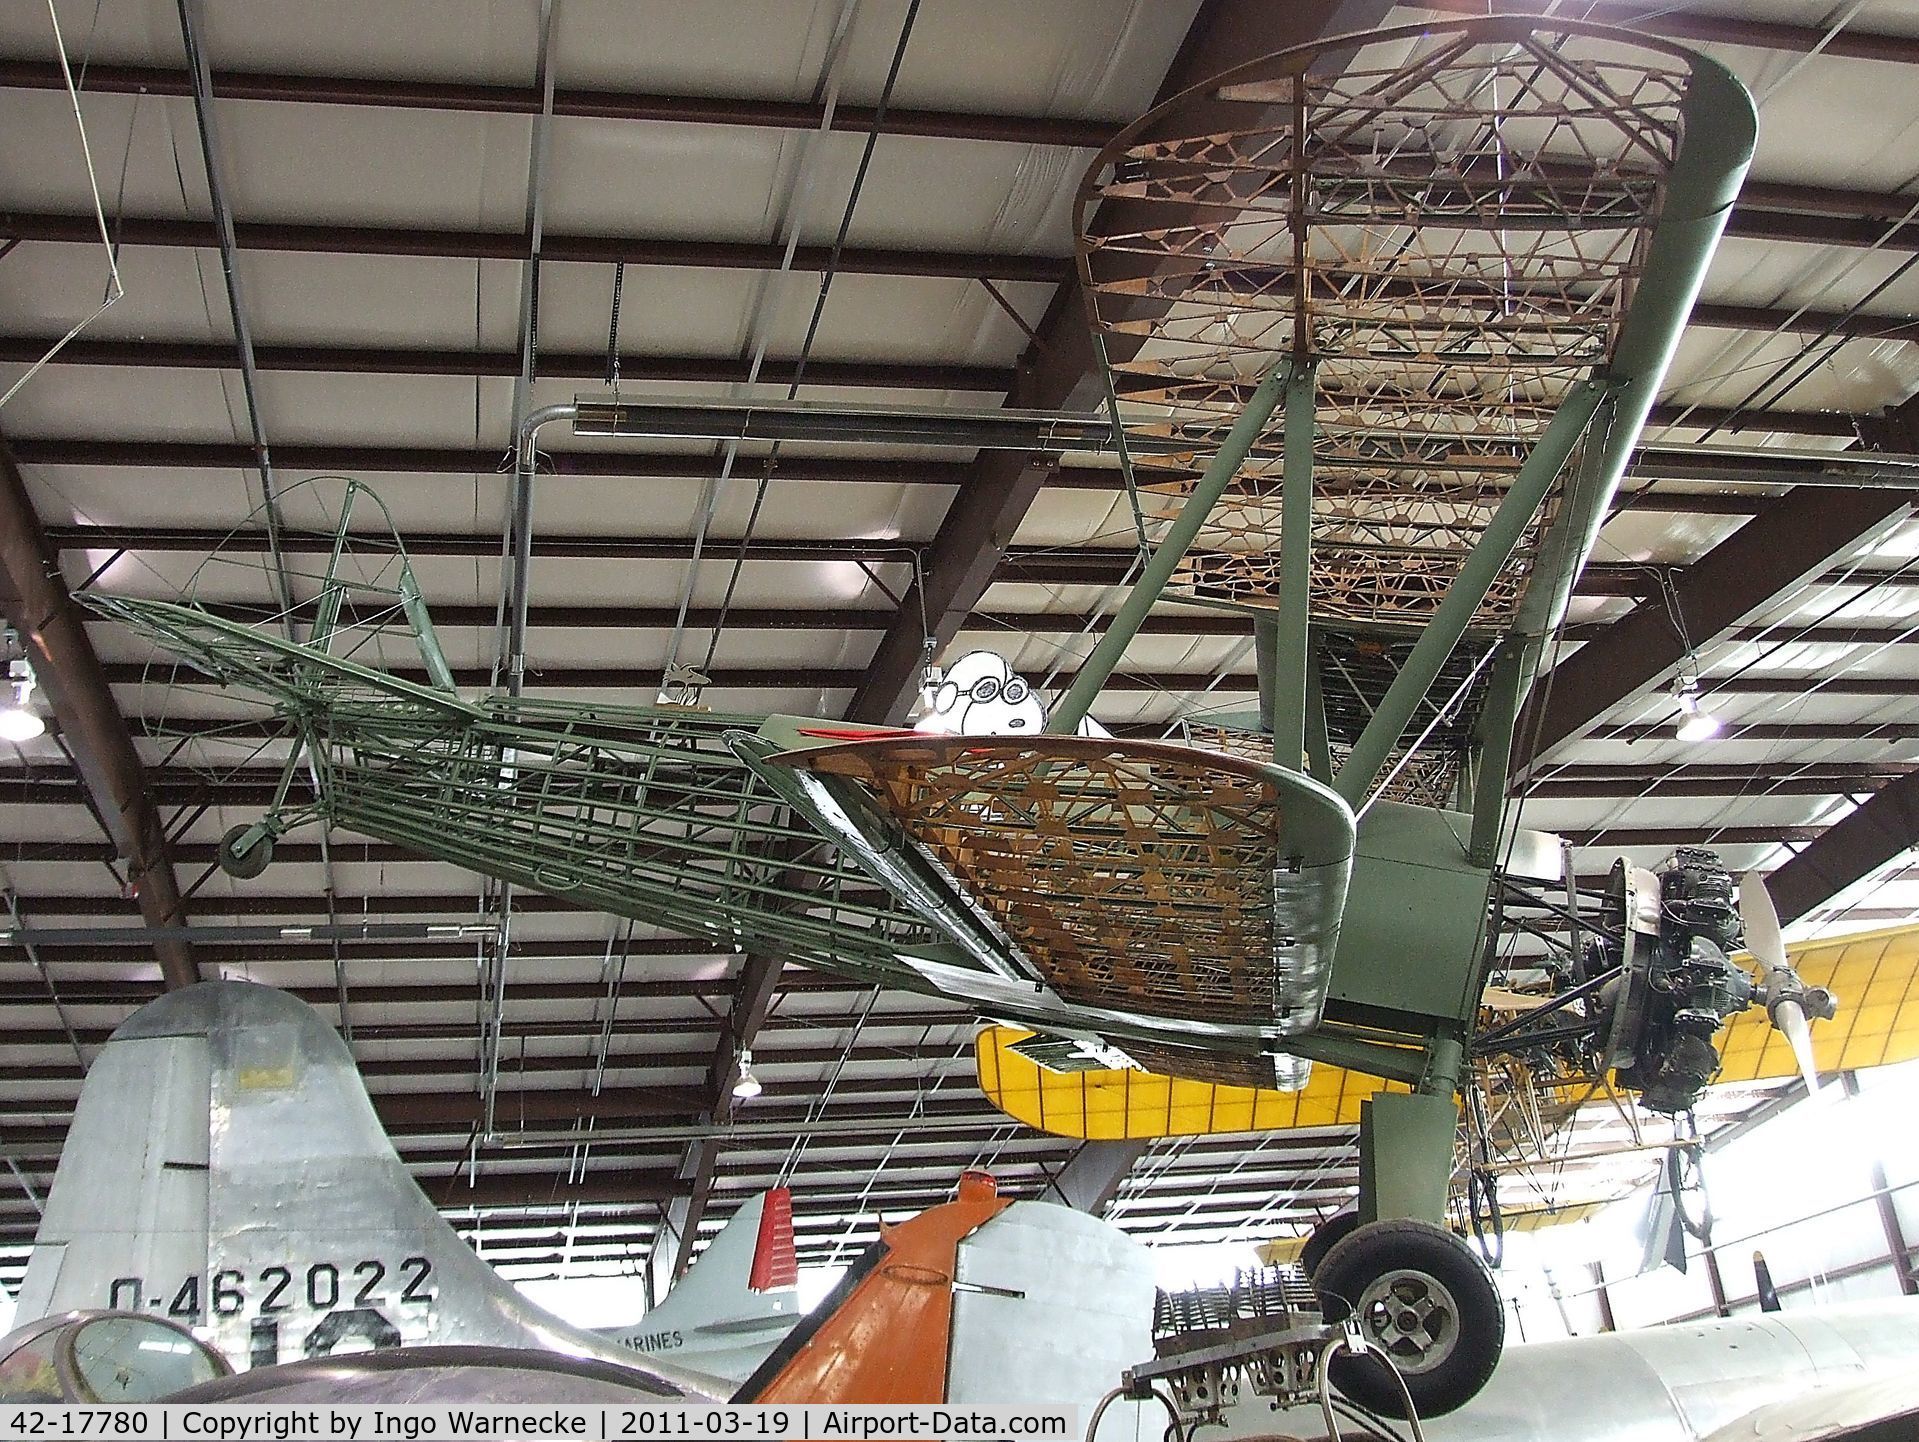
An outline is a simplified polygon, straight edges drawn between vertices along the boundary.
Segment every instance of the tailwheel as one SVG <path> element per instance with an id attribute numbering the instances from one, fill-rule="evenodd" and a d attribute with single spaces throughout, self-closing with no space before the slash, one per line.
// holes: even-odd
<path id="1" fill-rule="evenodd" d="M 265 821 L 234 826 L 225 833 L 218 844 L 216 858 L 221 869 L 237 879 L 248 880 L 256 878 L 264 872 L 272 860 L 274 845 L 274 830 Z"/>
<path id="2" fill-rule="evenodd" d="M 1353 1314 L 1366 1341 L 1393 1361 L 1419 1415 L 1437 1415 L 1456 1409 L 1478 1393 L 1492 1373 L 1503 1348 L 1504 1308 L 1490 1272 L 1469 1244 L 1440 1227 L 1416 1220 L 1388 1220 L 1358 1226 L 1326 1252 L 1311 1280 L 1329 1320 L 1340 1321 Z M 1407 1410 L 1398 1385 L 1376 1356 L 1349 1354 L 1332 1360 L 1332 1380 L 1349 1398 L 1379 1413 L 1403 1418 Z"/>

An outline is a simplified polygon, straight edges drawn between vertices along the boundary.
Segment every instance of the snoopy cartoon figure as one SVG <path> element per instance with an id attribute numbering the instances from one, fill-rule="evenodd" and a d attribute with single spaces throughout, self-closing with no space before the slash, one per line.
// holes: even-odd
<path id="1" fill-rule="evenodd" d="M 1025 679 L 1012 672 L 1004 658 L 989 651 L 975 651 L 961 656 L 928 684 L 929 708 L 914 724 L 918 730 L 942 734 L 987 735 L 1036 735 L 1043 730 L 1047 711 Z"/>

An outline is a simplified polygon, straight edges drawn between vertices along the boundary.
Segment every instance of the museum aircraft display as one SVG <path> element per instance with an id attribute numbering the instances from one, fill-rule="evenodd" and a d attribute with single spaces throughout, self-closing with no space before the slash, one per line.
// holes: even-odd
<path id="1" fill-rule="evenodd" d="M 504 1366 L 516 1375 L 555 1368 L 526 1354 L 561 1355 L 624 1388 L 705 1399 L 822 1402 L 996 1402 L 1009 1395 L 1091 1407 L 1129 1365 L 1150 1355 L 1154 1286 L 1146 1250 L 1103 1222 L 1069 1208 L 1000 1196 L 990 1177 L 968 1174 L 955 1200 L 896 1223 L 849 1271 L 836 1294 L 802 1319 L 795 1302 L 790 1214 L 783 1194 L 762 1194 L 745 1203 L 665 1299 L 634 1326 L 590 1332 L 539 1308 L 496 1273 L 451 1229 L 393 1151 L 346 1045 L 319 1012 L 284 991 L 245 982 L 205 982 L 165 994 L 121 1024 L 90 1066 L 18 1298 L 16 1342 L 49 1364 L 77 1377 L 53 1325 L 73 1312 L 123 1319 L 90 1335 L 134 1348 L 155 1335 L 143 1319 L 189 1328 L 241 1372 L 363 1351 L 425 1348 L 447 1366 Z M 1043 1258 L 1050 1274 L 1044 1288 L 1021 1281 Z"/>
<path id="2" fill-rule="evenodd" d="M 90 594 L 84 603 L 144 634 L 173 660 L 154 684 L 221 685 L 256 708 L 244 743 L 201 728 L 189 753 L 210 769 L 281 750 L 277 802 L 221 844 L 231 874 L 257 876 L 288 829 L 317 821 L 648 925 L 882 986 L 937 995 L 1150 1074 L 1276 1089 L 1301 1086 L 1315 1063 L 1396 1084 L 1362 1100 L 1359 1223 L 1314 1270 L 1322 1299 L 1398 1349 L 1420 1411 L 1457 1407 L 1494 1369 L 1503 1331 L 1497 1289 L 1444 1218 L 1462 1088 L 1470 1088 L 1500 897 L 1563 878 L 1559 845 L 1513 824 L 1506 793 L 1516 729 L 1654 399 L 1753 151 L 1756 112 L 1743 86 L 1719 63 L 1663 41 L 1576 22 L 1491 16 L 1328 39 L 1243 66 L 1163 103 L 1104 147 L 1077 195 L 1079 276 L 1111 401 L 1106 426 L 1008 412 L 962 429 L 973 445 L 1112 451 L 1136 506 L 1137 579 L 1037 733 L 976 738 L 861 727 L 833 719 L 723 715 L 698 706 L 698 677 L 668 677 L 673 704 L 637 708 L 524 696 L 524 644 L 513 644 L 503 692 L 460 696 L 402 546 L 382 544 L 348 486 L 327 563 L 258 626 L 213 605 Z M 1720 1024 L 1756 1001 L 1793 1038 L 1828 1004 L 1781 961 L 1753 980 L 1727 959 L 1740 934 L 1732 876 L 1705 853 L 1621 879 L 1591 972 L 1546 986 L 1558 1014 L 1611 990 L 1598 1060 L 1648 1105 L 1679 1108 L 1716 1069 Z M 1161 598 L 1184 598 L 1244 615 L 1260 653 L 1260 708 L 1200 746 L 1076 734 L 1148 612 Z M 613 396 L 531 414 L 515 447 L 525 554 L 539 426 L 570 418 L 576 435 L 721 434 L 939 443 L 941 417 L 641 403 Z M 1403 1406 L 1398 1389 L 1349 1368 L 1343 1384 L 1384 1410 Z M 1399 1326 L 1413 1312 L 1454 1319 L 1444 1329 Z"/>
<path id="3" fill-rule="evenodd" d="M 798 1317 L 780 1280 L 790 1265 L 790 1238 L 778 1193 L 747 1202 L 657 1309 L 610 1336 L 575 1328 L 534 1306 L 491 1271 L 439 1216 L 390 1147 L 343 1041 L 319 1013 L 286 993 L 245 982 L 203 982 L 149 1003 L 118 1029 L 91 1067 L 19 1302 L 20 1325 L 0 1344 L 0 1395 L 9 1401 L 190 1399 L 207 1401 L 562 1400 L 687 1395 L 762 1402 L 1003 1402 L 1008 1395 L 1091 1407 L 1111 1394 L 1163 1395 L 1187 1421 L 1268 1432 L 1274 1405 L 1314 1402 L 1333 1328 L 1325 1325 L 1300 1272 L 1267 1268 L 1226 1287 L 1159 1295 L 1148 1251 L 1105 1222 L 1069 1208 L 1005 1197 L 984 1173 L 963 1176 L 955 1199 L 888 1227 L 811 1315 Z M 1567 1420 L 1539 1406 L 1603 1363 L 1643 1435 L 1690 1442 L 1729 1420 L 1816 1388 L 1838 1395 L 1868 1382 L 1882 1407 L 1919 1331 L 1919 1307 L 1808 1312 L 1520 1348 L 1445 1434 L 1528 1440 Z"/>

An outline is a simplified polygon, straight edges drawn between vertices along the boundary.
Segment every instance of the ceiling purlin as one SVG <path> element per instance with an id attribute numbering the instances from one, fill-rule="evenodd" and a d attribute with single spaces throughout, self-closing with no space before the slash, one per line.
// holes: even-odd
<path id="1" fill-rule="evenodd" d="M 1720 44 L 1898 63 L 1919 63 L 1919 37 L 1863 31 L 1848 27 L 1835 31 L 1828 28 L 1744 18 L 1736 14 L 1706 13 L 1663 5 L 1639 4 L 1608 0 L 1591 19 L 1677 40 L 1709 44 Z M 1483 0 L 1420 0 L 1426 9 L 1476 16 L 1487 13 Z M 1548 0 L 1501 0 L 1500 11 L 1538 15 L 1551 13 L 1556 5 Z"/>
<path id="2" fill-rule="evenodd" d="M 463 230 L 415 226 L 363 226 L 277 221 L 237 221 L 233 232 L 241 250 L 315 254 L 510 260 L 524 260 L 527 236 L 523 230 Z M 671 236 L 595 235 L 549 232 L 543 236 L 542 261 L 757 270 L 780 270 L 786 247 L 772 242 L 695 239 Z M 1059 257 L 958 250 L 847 245 L 838 251 L 834 270 L 847 273 L 1057 284 L 1069 276 L 1071 260 Z M 218 243 L 214 224 L 208 220 L 129 216 L 116 219 L 116 238 L 121 245 L 214 249 Z M 0 235 L 38 242 L 98 244 L 98 222 L 90 212 L 48 213 L 0 211 Z M 834 248 L 824 245 L 799 245 L 789 269 L 808 272 L 824 272 Z"/>
<path id="3" fill-rule="evenodd" d="M 490 114 L 535 115 L 541 109 L 541 89 L 470 81 L 419 81 L 382 77 L 310 76 L 240 69 L 215 70 L 215 92 L 229 99 Z M 754 127 L 818 132 L 827 118 L 821 104 L 746 97 L 687 96 L 556 86 L 552 112 L 560 117 Z M 1120 124 L 1086 119 L 888 106 L 883 121 L 884 134 L 1098 149 Z M 180 96 L 190 94 L 189 76 L 182 70 L 158 66 L 95 63 L 86 70 L 88 92 Z M 0 87 L 60 90 L 66 85 L 58 63 L 33 58 L 0 58 Z M 869 134 L 880 120 L 873 106 L 839 103 L 832 111 L 830 129 L 840 133 Z"/>
<path id="4" fill-rule="evenodd" d="M 531 116 L 541 108 L 539 88 L 454 80 L 415 81 L 379 76 L 318 76 L 226 67 L 212 72 L 215 93 L 240 100 Z M 1834 35 L 1818 27 L 1643 6 L 1610 6 L 1607 14 L 1617 23 L 1683 40 L 1907 64 L 1919 63 L 1919 38 L 1847 28 Z M 554 95 L 554 114 L 568 117 L 757 127 L 801 131 L 820 129 L 824 116 L 820 104 L 749 97 L 717 97 L 560 86 Z M 886 134 L 1099 149 L 1125 121 L 889 106 L 883 123 Z M 184 97 L 192 93 L 188 72 L 176 67 L 92 62 L 85 73 L 88 92 Z M 59 90 L 66 85 L 57 62 L 32 56 L 0 57 L 0 87 Z M 879 120 L 872 106 L 840 103 L 830 119 L 833 131 L 858 134 L 870 132 Z M 1473 15 L 1486 13 L 1482 0 L 1427 0 L 1427 8 Z M 1539 12 L 1543 7 L 1520 0 L 1503 8 Z"/>
<path id="5" fill-rule="evenodd" d="M 520 371 L 517 351 L 492 350 L 296 345 L 256 345 L 254 356 L 259 371 L 311 373 L 478 377 L 512 377 Z M 915 362 L 808 360 L 806 379 L 821 386 L 999 392 L 1011 385 L 1011 367 Z M 232 346 L 216 342 L 81 337 L 67 344 L 58 356 L 58 364 L 181 369 L 233 369 L 235 360 Z M 749 363 L 731 356 L 621 354 L 622 381 L 670 381 L 684 384 L 744 382 Z M 541 348 L 538 359 L 542 379 L 603 380 L 608 366 L 605 351 L 573 352 Z M 4 336 L 0 338 L 0 363 L 31 364 L 47 353 L 57 336 Z M 764 361 L 758 376 L 765 383 L 786 383 L 796 374 L 793 358 L 774 356 Z"/>
<path id="6" fill-rule="evenodd" d="M 1773 186 L 1779 205 L 1759 205 L 1748 199 L 1735 206 L 1725 233 L 1739 238 L 1900 251 L 1919 249 L 1919 223 L 1901 223 L 1911 198 L 1885 192 Z M 520 231 L 236 220 L 232 233 L 240 249 L 289 253 L 512 260 L 523 258 L 526 236 Z M 556 233 L 544 237 L 543 259 L 558 262 L 770 270 L 781 268 L 785 247 L 769 242 L 654 236 Z M 847 245 L 838 251 L 834 270 L 845 273 L 1058 284 L 1071 278 L 1070 257 L 936 248 Z M 116 238 L 122 246 L 215 249 L 220 239 L 212 220 L 132 215 L 116 218 Z M 97 244 L 98 221 L 91 212 L 0 211 L 0 236 L 41 243 Z M 794 251 L 791 270 L 823 272 L 834 252 L 831 246 L 802 244 Z M 1057 337 L 1042 324 L 1041 334 L 1052 344 Z"/>

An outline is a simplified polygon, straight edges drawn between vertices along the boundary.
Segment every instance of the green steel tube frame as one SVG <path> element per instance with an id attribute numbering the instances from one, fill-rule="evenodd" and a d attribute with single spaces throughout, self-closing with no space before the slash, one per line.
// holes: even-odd
<path id="1" fill-rule="evenodd" d="M 1274 667 L 1273 747 L 1276 763 L 1294 770 L 1306 769 L 1312 519 L 1317 363 L 1310 358 L 1294 358 L 1286 383 L 1282 494 L 1279 614 L 1275 626 Z"/>
<path id="2" fill-rule="evenodd" d="M 1546 538 L 1505 654 L 1496 658 L 1488 704 L 1480 722 L 1470 855 L 1475 864 L 1490 865 L 1497 846 L 1514 727 L 1548 637 L 1563 619 L 1575 579 L 1590 551 L 1668 366 L 1753 154 L 1757 119 L 1751 99 L 1736 77 L 1714 61 L 1697 56 L 1681 107 L 1683 136 L 1639 281 L 1610 364 L 1567 395 L 1333 783 L 1348 803 L 1358 807 L 1565 465 L 1597 417 L 1597 434 Z M 1313 361 L 1295 357 L 1262 382 L 1048 724 L 1055 733 L 1076 730 L 1285 391 L 1287 406 L 1281 548 L 1281 606 L 1274 620 L 1256 619 L 1257 644 L 1273 658 L 1275 682 L 1264 703 L 1273 727 L 1275 760 L 1287 765 L 1323 765 L 1323 743 L 1309 716 L 1317 701 L 1310 671 L 1309 596 L 1303 594 L 1310 551 L 1312 428 L 1299 422 L 1314 398 Z M 1367 1105 L 1361 1131 L 1362 1217 L 1443 1217 L 1465 1053 L 1461 1040 L 1438 1027 L 1416 1048 L 1322 1030 L 1296 1039 L 1299 1054 L 1410 1083 L 1411 1094 L 1380 1094 Z"/>
<path id="3" fill-rule="evenodd" d="M 1580 440 L 1607 387 L 1589 379 L 1574 388 L 1555 413 L 1547 429 L 1520 468 L 1485 531 L 1468 555 L 1334 780 L 1334 788 L 1352 807 L 1359 808 L 1385 761 L 1471 623 L 1483 599 L 1506 564 Z"/>
<path id="4" fill-rule="evenodd" d="M 1154 549 L 1141 574 L 1091 654 L 1080 667 L 1065 695 L 1054 705 L 1046 727 L 1050 734 L 1071 734 L 1076 731 L 1188 551 L 1212 509 L 1231 482 L 1279 402 L 1293 368 L 1291 362 L 1279 366 L 1260 383 L 1163 538 Z"/>
<path id="5" fill-rule="evenodd" d="M 1570 392 L 1517 477 L 1336 781 L 1349 804 L 1361 800 L 1582 434 L 1598 418 L 1598 431 L 1547 535 L 1495 681 L 1492 712 L 1482 723 L 1474 796 L 1474 852 L 1495 848 L 1511 727 L 1538 664 L 1542 644 L 1563 617 L 1573 581 L 1591 547 L 1668 364 L 1751 155 L 1757 129 L 1751 100 L 1735 77 L 1714 62 L 1696 57 L 1681 108 L 1685 129 L 1636 291 L 1610 364 Z M 1056 734 L 1076 731 L 1284 396 L 1287 405 L 1281 550 L 1282 606 L 1261 641 L 1276 663 L 1271 705 L 1277 757 L 1287 765 L 1325 767 L 1324 725 L 1311 667 L 1310 594 L 1314 360 L 1295 355 L 1264 376 L 1099 642 L 1055 708 L 1047 728 Z M 1433 1016 L 1429 1027 L 1397 1031 L 1336 1023 L 1287 1042 L 1302 1056 L 1403 1082 L 1414 1090 L 1376 1097 L 1361 1128 L 1366 1204 L 1374 1216 L 1440 1216 L 1457 1113 L 1453 1098 L 1467 1061 L 1457 1018 Z M 504 753 L 519 725 L 546 734 L 544 708 L 524 701 L 492 713 L 459 701 L 409 565 L 403 570 L 399 598 L 418 639 L 434 686 L 416 687 L 334 658 L 344 675 L 412 699 L 434 714 L 487 726 Z M 726 886 L 776 897 L 787 891 L 784 868 L 763 868 L 763 874 L 726 875 Z M 750 823 L 743 812 L 707 823 L 722 836 Z M 726 842 L 688 839 L 680 843 L 691 851 L 725 850 Z"/>

